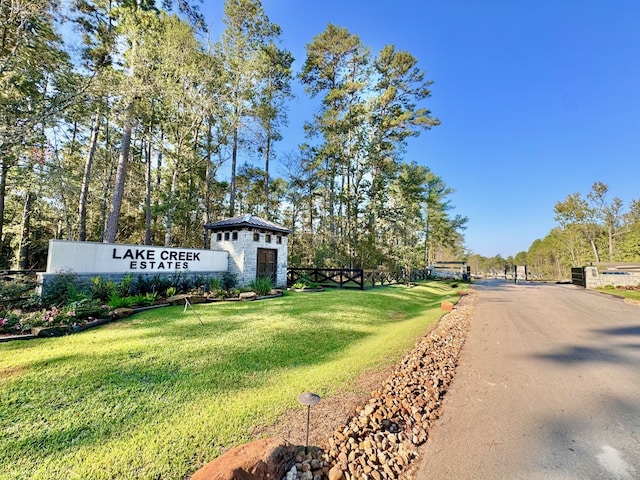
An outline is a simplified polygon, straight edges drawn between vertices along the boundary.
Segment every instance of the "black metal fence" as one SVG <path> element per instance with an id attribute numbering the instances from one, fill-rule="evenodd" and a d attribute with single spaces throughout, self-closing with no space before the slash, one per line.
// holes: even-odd
<path id="1" fill-rule="evenodd" d="M 430 278 L 430 273 L 429 269 L 414 269 L 409 271 L 403 270 L 392 271 L 381 269 L 377 269 L 375 270 L 365 270 L 365 285 L 373 287 L 395 284 L 405 284 L 428 279 Z"/>
<path id="2" fill-rule="evenodd" d="M 380 269 L 371 270 L 340 268 L 289 268 L 287 272 L 287 286 L 291 287 L 297 282 L 302 279 L 307 279 L 324 287 L 355 288 L 362 290 L 366 288 L 386 285 L 408 283 L 428 279 L 430 274 L 429 269 L 417 269 L 409 271 L 392 271 Z"/>
<path id="3" fill-rule="evenodd" d="M 289 268 L 287 272 L 287 286 L 290 287 L 302 279 L 307 279 L 324 287 L 353 288 L 364 289 L 364 275 L 362 269 L 330 268 Z"/>

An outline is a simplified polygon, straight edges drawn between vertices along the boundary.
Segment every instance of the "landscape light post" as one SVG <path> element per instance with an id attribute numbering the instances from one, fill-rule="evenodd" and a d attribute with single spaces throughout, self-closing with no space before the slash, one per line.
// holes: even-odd
<path id="1" fill-rule="evenodd" d="M 298 401 L 302 404 L 307 406 L 307 424 L 306 433 L 305 454 L 308 454 L 309 435 L 310 417 L 310 410 L 311 406 L 316 405 L 320 400 L 320 396 L 314 393 L 308 392 L 302 392 L 298 397 Z"/>

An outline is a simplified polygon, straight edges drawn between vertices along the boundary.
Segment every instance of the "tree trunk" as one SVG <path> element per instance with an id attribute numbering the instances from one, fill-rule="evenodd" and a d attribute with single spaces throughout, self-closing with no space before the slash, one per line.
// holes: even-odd
<path id="1" fill-rule="evenodd" d="M 86 223 L 87 203 L 91 170 L 94 159 L 97 146 L 98 136 L 100 124 L 100 116 L 98 111 L 94 118 L 94 119 L 88 152 L 86 160 L 82 183 L 80 195 L 78 211 L 79 217 L 79 232 L 78 237 L 79 241 L 86 241 Z"/>
<path id="2" fill-rule="evenodd" d="M 133 125 L 133 111 L 134 105 L 132 100 L 127 108 L 122 138 L 114 188 L 109 217 L 107 223 L 104 243 L 114 243 L 116 238 L 118 227 L 118 223 L 123 199 L 129 156 Z"/>
<path id="3" fill-rule="evenodd" d="M 589 240 L 592 248 L 596 263 L 600 263 L 600 257 L 594 239 L 590 238 L 592 239 Z"/>
<path id="4" fill-rule="evenodd" d="M 6 183 L 8 172 L 9 167 L 4 159 L 4 156 L 0 153 L 0 255 L 2 251 L 3 241 L 3 231 L 4 219 L 5 203 Z M 6 260 L 0 256 L 0 266 L 3 266 Z"/>
<path id="5" fill-rule="evenodd" d="M 104 152 L 105 160 L 105 168 L 103 174 L 104 181 L 103 184 L 103 193 L 100 208 L 100 226 L 99 241 L 103 242 L 105 237 L 106 223 L 108 211 L 108 195 L 111 190 L 111 187 L 114 170 L 114 164 L 112 156 L 110 152 L 110 121 L 107 113 L 105 124 L 105 145 L 106 147 Z"/>
<path id="6" fill-rule="evenodd" d="M 614 233 L 613 229 L 610 225 L 608 228 L 608 246 L 609 262 L 613 262 L 614 260 Z"/>
<path id="7" fill-rule="evenodd" d="M 29 189 L 25 194 L 22 222 L 20 232 L 20 239 L 18 247 L 18 254 L 16 264 L 16 269 L 27 270 L 29 267 L 29 253 L 31 208 L 33 201 L 33 196 Z"/>
<path id="8" fill-rule="evenodd" d="M 151 139 L 149 135 L 145 151 L 146 162 L 145 177 L 145 245 L 152 245 L 151 232 L 151 222 L 152 218 L 151 203 L 151 177 L 152 173 L 151 168 L 151 155 L 152 151 L 151 146 Z"/>
<path id="9" fill-rule="evenodd" d="M 173 171 L 171 184 L 170 191 L 169 204 L 166 215 L 165 220 L 165 238 L 164 247 L 170 247 L 172 243 L 172 231 L 175 212 L 175 200 L 177 189 L 178 167 L 177 164 Z"/>
<path id="10" fill-rule="evenodd" d="M 207 152 L 206 161 L 207 163 L 205 175 L 205 196 L 204 200 L 205 204 L 204 215 L 204 225 L 210 223 L 211 219 L 211 208 L 210 204 L 211 202 L 212 164 L 212 142 L 211 125 L 213 122 L 211 116 L 208 120 L 206 140 L 206 146 Z M 204 229 L 203 240 L 204 248 L 206 249 L 210 248 L 209 236 L 210 232 L 207 228 Z"/>
<path id="11" fill-rule="evenodd" d="M 233 137 L 232 158 L 231 178 L 230 199 L 230 217 L 235 217 L 235 207 L 236 185 L 236 169 L 237 161 L 238 139 L 238 130 L 237 125 L 234 129 Z"/>
<path id="12" fill-rule="evenodd" d="M 265 216 L 267 220 L 270 220 L 269 195 L 269 167 L 271 151 L 271 122 L 268 122 L 267 126 L 266 135 L 265 158 L 265 202 L 264 206 Z"/>

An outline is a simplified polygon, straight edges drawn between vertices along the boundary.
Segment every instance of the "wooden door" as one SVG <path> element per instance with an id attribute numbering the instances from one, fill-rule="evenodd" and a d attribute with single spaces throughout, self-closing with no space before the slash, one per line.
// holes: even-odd
<path id="1" fill-rule="evenodd" d="M 272 282 L 276 285 L 277 279 L 277 249 L 268 249 L 258 248 L 257 255 L 257 278 L 262 277 L 271 278 Z"/>

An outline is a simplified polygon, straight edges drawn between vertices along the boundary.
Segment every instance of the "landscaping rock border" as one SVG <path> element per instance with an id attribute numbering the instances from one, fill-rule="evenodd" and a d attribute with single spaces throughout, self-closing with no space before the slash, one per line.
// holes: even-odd
<path id="1" fill-rule="evenodd" d="M 427 440 L 429 430 L 440 416 L 442 399 L 452 380 L 475 306 L 476 294 L 472 293 L 462 297 L 456 306 L 440 320 L 437 326 L 417 343 L 413 350 L 406 355 L 364 407 L 358 409 L 343 428 L 335 430 L 324 447 L 311 449 L 308 454 L 297 456 L 295 464 L 282 480 L 353 480 L 360 479 L 393 480 L 402 478 L 410 469 L 418 454 L 418 447 Z"/>

